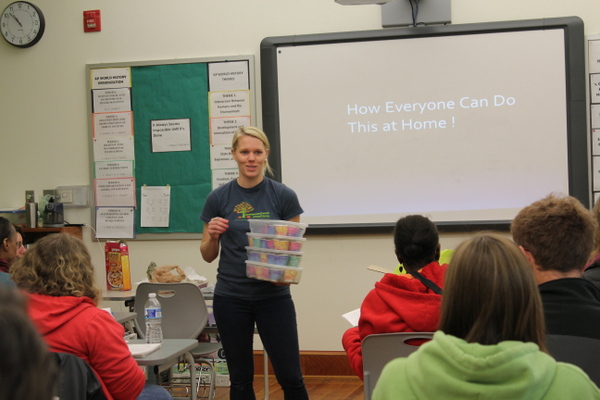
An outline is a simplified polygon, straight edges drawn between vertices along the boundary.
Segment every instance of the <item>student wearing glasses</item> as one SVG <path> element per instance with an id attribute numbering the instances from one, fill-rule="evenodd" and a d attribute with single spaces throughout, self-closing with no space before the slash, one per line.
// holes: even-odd
<path id="1" fill-rule="evenodd" d="M 15 227 L 16 233 L 16 242 L 17 247 L 16 258 L 18 259 L 22 258 L 27 249 L 24 243 L 24 240 L 23 231 L 21 227 L 16 225 L 12 225 Z"/>
<path id="2" fill-rule="evenodd" d="M 14 284 L 10 278 L 9 273 L 10 266 L 17 258 L 18 251 L 22 244 L 19 246 L 16 229 L 9 220 L 3 217 L 0 217 L 0 285 L 14 287 Z"/>

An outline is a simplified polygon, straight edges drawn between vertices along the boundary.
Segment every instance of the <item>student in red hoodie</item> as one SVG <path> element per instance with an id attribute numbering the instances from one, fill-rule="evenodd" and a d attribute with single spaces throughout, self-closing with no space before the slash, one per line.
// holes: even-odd
<path id="1" fill-rule="evenodd" d="M 362 380 L 363 370 L 361 344 L 363 339 L 370 334 L 397 332 L 432 332 L 437 329 L 440 316 L 441 295 L 447 264 L 438 264 L 440 253 L 439 235 L 436 227 L 428 218 L 418 215 L 410 215 L 397 221 L 394 233 L 395 252 L 399 262 L 403 264 L 408 273 L 401 275 L 387 273 L 366 296 L 361 306 L 361 312 L 358 327 L 349 328 L 343 335 L 342 343 L 354 371 Z"/>
<path id="2" fill-rule="evenodd" d="M 107 400 L 160 399 L 173 399 L 166 390 L 155 385 L 146 386 L 144 373 L 133 358 L 124 339 L 124 328 L 107 312 L 98 308 L 97 305 L 101 299 L 101 292 L 94 284 L 94 270 L 88 250 L 81 240 L 66 234 L 52 234 L 41 239 L 19 260 L 11 266 L 11 275 L 18 287 L 28 292 L 28 312 L 35 325 L 52 351 L 72 354 L 85 360 L 93 369 L 101 382 Z"/>

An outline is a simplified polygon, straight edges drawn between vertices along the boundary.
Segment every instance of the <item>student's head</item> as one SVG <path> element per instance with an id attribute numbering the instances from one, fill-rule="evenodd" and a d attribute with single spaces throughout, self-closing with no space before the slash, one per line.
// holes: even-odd
<path id="1" fill-rule="evenodd" d="M 1 287 L 0 288 L 0 400 L 30 399 L 43 400 L 51 400 L 58 369 L 54 359 L 33 324 L 27 316 L 24 300 L 17 291 Z"/>
<path id="2" fill-rule="evenodd" d="M 511 231 L 514 241 L 526 252 L 530 254 L 538 268 L 543 271 L 558 271 L 564 273 L 583 269 L 587 263 L 593 248 L 594 235 L 596 224 L 592 215 L 576 198 L 569 196 L 561 197 L 550 195 L 522 209 L 511 223 Z"/>
<path id="3" fill-rule="evenodd" d="M 0 217 L 0 258 L 1 258 L 7 261 L 9 265 L 12 264 L 17 257 L 17 242 L 16 231 L 12 223 L 7 219 L 3 217 Z"/>
<path id="4" fill-rule="evenodd" d="M 440 249 L 438 232 L 435 224 L 425 217 L 418 215 L 409 215 L 398 220 L 395 227 L 394 236 L 395 252 L 400 263 L 402 263 L 407 271 L 416 271 L 439 258 Z"/>
<path id="5" fill-rule="evenodd" d="M 94 270 L 89 252 L 82 241 L 70 235 L 58 233 L 46 236 L 36 242 L 11 269 L 11 276 L 19 288 L 24 289 L 32 293 L 54 296 L 62 296 L 89 297 L 97 303 L 100 301 L 100 291 L 94 284 Z"/>
<path id="6" fill-rule="evenodd" d="M 17 249 L 16 254 L 16 258 L 22 258 L 23 254 L 25 253 L 27 249 L 25 245 L 23 243 L 24 240 L 23 235 L 23 231 L 21 227 L 14 225 L 14 227 L 16 231 L 16 243 Z"/>
<path id="7" fill-rule="evenodd" d="M 272 175 L 272 171 L 267 158 L 270 151 L 270 146 L 269 141 L 265 133 L 256 127 L 249 126 L 247 127 L 240 127 L 234 134 L 232 141 L 232 153 L 236 158 L 236 154 L 239 154 L 238 150 L 242 150 L 240 147 L 240 140 L 243 138 L 253 138 L 261 142 L 264 158 L 256 161 L 262 162 L 262 169 L 261 173 L 267 173 Z M 251 143 L 255 146 L 258 142 Z M 237 163 L 241 162 L 236 159 Z"/>
<path id="8" fill-rule="evenodd" d="M 448 334 L 461 338 L 470 343 L 495 344 L 507 340 L 512 340 L 537 343 L 545 352 L 545 326 L 541 299 L 533 275 L 532 270 L 520 249 L 511 241 L 499 235 L 490 233 L 482 233 L 460 244 L 456 250 L 449 265 L 446 276 L 439 329 Z"/>

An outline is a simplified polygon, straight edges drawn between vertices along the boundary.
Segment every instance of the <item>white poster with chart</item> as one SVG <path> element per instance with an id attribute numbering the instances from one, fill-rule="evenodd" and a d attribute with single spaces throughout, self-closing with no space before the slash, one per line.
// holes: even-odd
<path id="1" fill-rule="evenodd" d="M 165 186 L 142 186 L 141 191 L 141 227 L 168 227 L 169 225 L 171 190 L 169 185 Z"/>

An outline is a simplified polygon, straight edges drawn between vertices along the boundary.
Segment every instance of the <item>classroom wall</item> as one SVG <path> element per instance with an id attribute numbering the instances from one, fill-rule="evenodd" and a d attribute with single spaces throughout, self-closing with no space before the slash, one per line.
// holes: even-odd
<path id="1" fill-rule="evenodd" d="M 46 34 L 38 44 L 28 49 L 18 49 L 0 41 L 0 170 L 4 176 L 0 198 L 0 208 L 23 206 L 25 190 L 33 189 L 39 197 L 44 189 L 75 185 L 91 185 L 85 64 L 255 54 L 257 72 L 260 66 L 259 43 L 266 36 L 381 29 L 380 7 L 376 5 L 353 7 L 336 5 L 333 0 L 262 0 L 244 1 L 222 0 L 124 0 L 31 0 L 44 11 L 47 22 Z M 292 289 L 297 309 L 301 350 L 342 350 L 339 337 L 349 325 L 340 315 L 356 308 L 381 274 L 365 270 L 371 264 L 392 269 L 396 264 L 391 235 L 374 234 L 367 235 L 309 236 L 302 265 L 305 269 L 301 283 Z M 564 2 L 501 0 L 453 0 L 452 5 L 452 20 L 454 24 L 545 17 L 578 16 L 584 19 L 586 34 L 600 33 L 600 2 L 588 0 Z M 172 264 L 191 267 L 214 283 L 216 263 L 208 264 L 201 259 L 198 240 L 129 241 L 134 282 L 143 279 L 147 265 L 153 260 L 159 265 Z M 103 283 L 103 244 L 93 241 L 90 226 L 84 226 L 84 239 L 93 256 L 99 282 Z M 101 9 L 102 33 L 83 33 L 82 11 Z M 90 209 L 67 209 L 65 219 L 71 223 L 91 223 Z M 442 248 L 453 248 L 471 234 L 442 234 Z M 260 90 L 257 90 L 257 111 L 260 116 Z M 0 7 L 4 8 L 12 0 L 1 0 Z M 256 84 L 260 88 L 260 76 L 256 75 Z M 316 123 L 307 116 L 307 124 Z M 121 304 L 109 303 L 118 309 Z"/>

